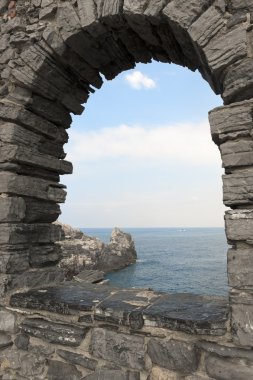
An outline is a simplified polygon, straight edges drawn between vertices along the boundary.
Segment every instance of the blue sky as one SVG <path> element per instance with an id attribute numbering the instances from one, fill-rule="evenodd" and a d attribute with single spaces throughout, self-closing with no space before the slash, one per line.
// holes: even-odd
<path id="1" fill-rule="evenodd" d="M 66 204 L 62 206 L 61 221 L 79 227 L 196 227 L 223 226 L 223 216 L 224 208 L 222 203 L 221 162 L 218 149 L 211 140 L 210 129 L 208 122 L 208 111 L 222 104 L 221 98 L 215 95 L 198 72 L 194 73 L 187 69 L 178 66 L 154 62 L 148 65 L 138 64 L 134 70 L 124 72 L 112 81 L 105 81 L 103 87 L 92 95 L 86 105 L 83 115 L 73 117 L 73 125 L 69 131 L 70 141 L 65 147 L 67 158 L 74 164 L 74 175 L 62 177 L 62 182 L 68 186 L 68 194 Z"/>

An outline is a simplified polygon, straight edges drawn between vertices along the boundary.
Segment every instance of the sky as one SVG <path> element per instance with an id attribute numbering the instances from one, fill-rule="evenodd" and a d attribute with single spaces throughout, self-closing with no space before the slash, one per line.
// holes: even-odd
<path id="1" fill-rule="evenodd" d="M 62 212 L 60 220 L 73 226 L 90 228 L 119 227 L 223 227 L 224 207 L 222 203 L 222 187 L 221 176 L 223 172 L 219 151 L 211 139 L 208 117 L 208 111 L 223 104 L 221 98 L 215 95 L 199 73 L 171 64 L 153 62 L 147 65 L 138 64 L 135 69 L 124 72 L 112 81 L 105 81 L 103 87 L 92 94 L 81 116 L 73 116 L 72 126 L 69 130 L 69 141 L 65 148 L 67 159 L 73 163 L 74 171 L 73 175 L 61 177 L 61 182 L 67 185 L 68 196 L 65 204 L 61 206 Z"/>

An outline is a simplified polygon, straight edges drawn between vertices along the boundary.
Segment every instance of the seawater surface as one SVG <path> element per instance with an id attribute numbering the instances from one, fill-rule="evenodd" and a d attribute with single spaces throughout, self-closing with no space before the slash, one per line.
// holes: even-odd
<path id="1" fill-rule="evenodd" d="M 117 272 L 111 273 L 106 276 L 112 284 L 122 287 L 127 287 L 150 288 L 157 291 L 174 292 L 178 293 L 185 292 L 199 294 L 228 295 L 226 253 L 228 248 L 225 236 L 224 228 L 125 228 L 122 230 L 131 234 L 134 240 L 138 257 L 137 263 Z M 105 242 L 109 242 L 110 236 L 112 229 L 88 228 L 82 228 L 83 232 L 89 235 L 97 237 Z"/>

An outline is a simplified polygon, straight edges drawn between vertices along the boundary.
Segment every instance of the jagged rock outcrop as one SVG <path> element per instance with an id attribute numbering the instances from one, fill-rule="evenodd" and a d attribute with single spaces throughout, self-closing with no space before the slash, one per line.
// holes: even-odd
<path id="1" fill-rule="evenodd" d="M 106 244 L 97 238 L 88 236 L 78 229 L 72 228 L 71 226 L 57 222 L 57 224 L 61 227 L 60 240 L 59 244 L 62 252 L 62 259 L 59 261 L 58 266 L 65 271 L 66 277 L 70 279 L 79 273 L 84 269 L 98 269 L 107 272 L 118 270 L 136 262 L 137 255 L 136 252 L 134 242 L 130 234 L 124 233 L 118 228 L 114 228 L 111 234 L 110 243 Z"/>

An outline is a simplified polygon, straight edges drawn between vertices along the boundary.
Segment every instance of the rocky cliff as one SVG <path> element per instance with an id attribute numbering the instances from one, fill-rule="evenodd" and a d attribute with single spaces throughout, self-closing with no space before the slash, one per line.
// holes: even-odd
<path id="1" fill-rule="evenodd" d="M 58 266 L 63 269 L 67 278 L 70 279 L 85 269 L 98 269 L 107 272 L 118 270 L 136 262 L 137 256 L 134 243 L 131 235 L 123 232 L 119 228 L 114 228 L 111 234 L 110 243 L 106 244 L 94 237 L 91 237 L 85 234 L 78 229 L 75 229 L 68 225 L 56 222 L 61 227 L 60 240 L 59 245 L 60 243 L 62 254 L 62 259 L 59 261 Z"/>

